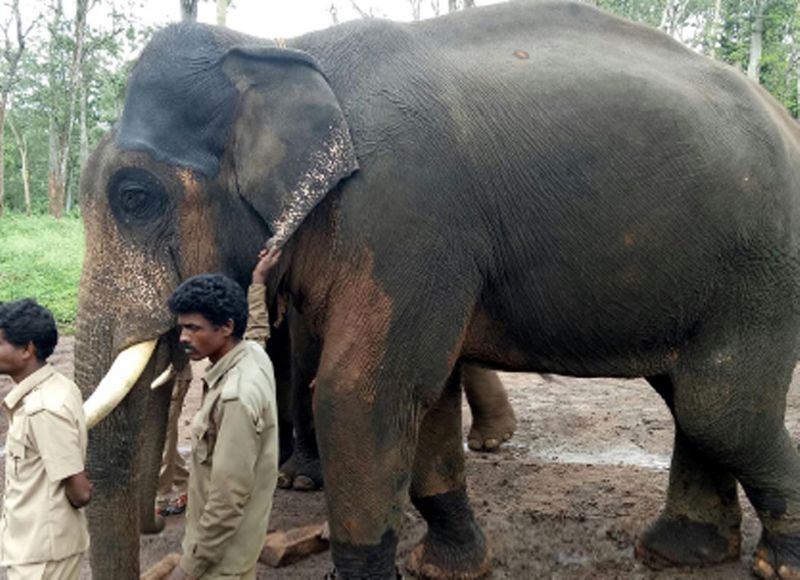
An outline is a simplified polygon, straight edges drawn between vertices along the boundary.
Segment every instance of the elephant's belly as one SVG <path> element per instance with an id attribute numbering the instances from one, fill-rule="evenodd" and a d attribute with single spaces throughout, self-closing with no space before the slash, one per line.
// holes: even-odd
<path id="1" fill-rule="evenodd" d="M 536 312 L 500 318 L 480 309 L 472 320 L 462 351 L 464 360 L 507 371 L 552 373 L 585 377 L 613 376 L 624 377 L 649 376 L 667 372 L 678 359 L 684 334 L 671 317 L 665 316 L 663 322 L 644 316 L 631 315 L 629 320 L 607 319 L 601 315 L 590 318 L 582 316 L 566 317 L 557 314 L 537 316 Z"/>

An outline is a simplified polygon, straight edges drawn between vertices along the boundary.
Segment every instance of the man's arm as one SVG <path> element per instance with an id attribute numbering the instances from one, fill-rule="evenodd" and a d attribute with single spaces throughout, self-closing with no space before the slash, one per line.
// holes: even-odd
<path id="1" fill-rule="evenodd" d="M 49 480 L 54 482 L 63 481 L 67 498 L 73 507 L 80 508 L 88 504 L 91 498 L 92 485 L 86 474 L 77 423 L 68 416 L 42 409 L 29 416 L 30 425 Z"/>
<path id="2" fill-rule="evenodd" d="M 181 558 L 180 567 L 188 575 L 200 577 L 215 562 L 219 561 L 240 524 L 255 485 L 255 465 L 260 451 L 260 431 L 256 426 L 256 420 L 245 406 L 237 399 L 222 401 L 222 418 L 212 459 L 213 464 L 207 499 L 202 511 L 195 535 L 196 541 Z"/>
<path id="3" fill-rule="evenodd" d="M 259 259 L 252 273 L 252 282 L 248 289 L 248 316 L 247 327 L 243 338 L 265 344 L 270 335 L 268 312 L 266 305 L 266 279 L 269 271 L 280 259 L 281 251 L 274 247 L 269 250 L 263 249 L 259 254 Z"/>

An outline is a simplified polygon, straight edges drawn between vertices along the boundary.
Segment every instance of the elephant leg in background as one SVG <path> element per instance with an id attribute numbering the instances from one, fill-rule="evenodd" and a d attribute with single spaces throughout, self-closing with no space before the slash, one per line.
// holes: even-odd
<path id="1" fill-rule="evenodd" d="M 738 500 L 736 480 L 729 471 L 698 449 L 684 433 L 677 420 L 666 504 L 662 513 L 637 540 L 636 555 L 650 566 L 656 568 L 678 565 L 683 566 L 704 566 L 738 558 L 741 544 L 740 526 L 742 515 Z M 661 375 L 647 379 L 662 397 L 674 415 L 674 394 L 672 382 L 668 376 Z"/>
<path id="2" fill-rule="evenodd" d="M 410 493 L 412 502 L 426 520 L 428 527 L 426 535 L 409 555 L 406 565 L 411 573 L 423 578 L 477 578 L 486 573 L 491 565 L 491 553 L 484 536 L 476 522 L 467 497 L 463 446 L 461 437 L 462 427 L 460 373 L 457 368 L 448 381 L 439 401 L 424 417 L 418 439 L 418 448 L 422 451 L 416 454 Z"/>
<path id="3" fill-rule="evenodd" d="M 742 486 L 763 525 L 763 531 L 756 554 L 756 574 L 764 578 L 800 578 L 800 457 L 784 425 L 785 399 L 796 359 L 795 350 L 794 322 L 787 317 L 754 318 L 759 315 L 741 307 L 736 321 L 727 323 L 716 336 L 748 338 L 731 343 L 701 336 L 681 356 L 671 375 L 676 422 L 687 442 L 734 476 Z M 686 458 L 686 445 L 681 444 L 680 454 Z M 734 327 L 740 320 L 745 320 L 747 327 Z M 722 475 L 723 494 L 729 484 Z M 693 509 L 700 511 L 707 506 L 695 505 Z M 699 499 L 708 498 L 709 494 L 699 493 Z M 728 515 L 735 516 L 734 508 L 729 508 Z"/>
<path id="4" fill-rule="evenodd" d="M 292 421 L 294 432 L 293 451 L 291 457 L 280 466 L 279 473 L 278 486 L 285 489 L 293 489 L 301 491 L 313 491 L 323 486 L 322 468 L 317 443 L 312 401 L 313 397 L 312 383 L 316 376 L 320 354 L 320 343 L 308 334 L 299 314 L 290 310 L 288 318 L 291 331 L 291 373 Z"/>
<path id="5" fill-rule="evenodd" d="M 493 451 L 498 449 L 500 444 L 510 439 L 516 428 L 517 422 L 506 391 L 496 372 L 468 364 L 464 364 L 461 371 L 463 387 L 470 407 L 473 419 L 470 431 L 467 439 L 469 448 L 476 451 Z"/>
<path id="6" fill-rule="evenodd" d="M 267 350 L 273 365 L 276 387 L 276 397 L 278 409 L 279 447 L 279 465 L 283 465 L 292 456 L 294 444 L 292 417 L 293 396 L 291 385 L 291 345 L 288 324 L 284 323 L 272 328 L 271 335 L 267 343 Z M 271 314 L 272 319 L 279 318 L 275 315 Z"/>

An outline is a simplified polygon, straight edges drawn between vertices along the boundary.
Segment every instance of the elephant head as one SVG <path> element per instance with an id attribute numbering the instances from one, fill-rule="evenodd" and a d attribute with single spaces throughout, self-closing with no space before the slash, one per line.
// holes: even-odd
<path id="1" fill-rule="evenodd" d="M 181 24 L 160 31 L 145 48 L 130 77 L 122 118 L 91 155 L 81 179 L 81 199 L 87 246 L 80 287 L 76 352 L 76 379 L 84 393 L 89 423 L 98 425 L 90 434 L 89 469 L 97 492 L 89 515 L 93 539 L 92 562 L 95 578 L 138 578 L 138 530 L 152 519 L 153 495 L 139 490 L 154 490 L 169 399 L 168 390 L 151 391 L 148 385 L 172 363 L 185 364 L 178 351 L 166 299 L 184 278 L 206 271 L 223 271 L 245 285 L 259 248 L 267 240 L 282 246 L 328 191 L 358 168 L 348 129 L 337 99 L 316 63 L 308 54 L 214 27 Z"/>

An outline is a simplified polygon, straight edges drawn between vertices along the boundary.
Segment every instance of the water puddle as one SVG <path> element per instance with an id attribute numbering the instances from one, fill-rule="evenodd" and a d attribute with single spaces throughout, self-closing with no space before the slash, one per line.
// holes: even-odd
<path id="1" fill-rule="evenodd" d="M 520 459 L 541 462 L 571 464 L 624 466 L 637 467 L 658 470 L 668 470 L 671 456 L 649 452 L 641 448 L 632 446 L 607 448 L 598 450 L 532 449 L 511 443 L 507 445 L 514 455 Z"/>

